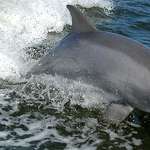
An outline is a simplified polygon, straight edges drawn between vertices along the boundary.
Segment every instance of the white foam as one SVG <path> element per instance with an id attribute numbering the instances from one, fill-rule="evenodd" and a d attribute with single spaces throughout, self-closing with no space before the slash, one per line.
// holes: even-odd
<path id="1" fill-rule="evenodd" d="M 132 140 L 135 146 L 136 145 L 137 146 L 142 145 L 142 141 L 143 140 L 139 139 L 132 138 Z"/>
<path id="2" fill-rule="evenodd" d="M 5 0 L 1 0 L 0 13 L 0 78 L 5 79 L 14 80 L 14 78 L 18 78 L 21 74 L 25 74 L 30 68 L 30 64 L 33 64 L 33 61 L 29 59 L 29 55 L 26 54 L 25 49 L 26 48 L 35 44 L 39 44 L 46 36 L 48 32 L 61 32 L 66 24 L 71 24 L 71 17 L 66 7 L 67 4 L 78 5 L 85 7 L 90 7 L 97 6 L 105 9 L 107 14 L 113 7 L 113 2 L 110 0 L 95 0 L 91 1 L 83 0 L 50 0 L 52 1 L 46 0 L 21 0 L 23 1 L 17 0 L 13 1 Z"/>
<path id="3" fill-rule="evenodd" d="M 10 132 L 2 131 L 0 133 L 0 137 L 2 138 L 6 138 L 7 135 L 8 137 L 8 133 Z"/>
<path id="4" fill-rule="evenodd" d="M 66 103 L 70 101 L 70 105 L 80 105 L 84 108 L 92 108 L 92 107 L 100 109 L 103 111 L 108 103 L 107 100 L 108 97 L 106 97 L 107 93 L 103 92 L 102 90 L 98 88 L 85 83 L 79 80 L 80 81 L 73 81 L 60 76 L 42 75 L 36 76 L 36 75 L 31 78 L 22 90 L 24 91 L 22 92 L 26 91 L 26 89 L 30 88 L 38 93 L 40 93 L 38 97 L 44 99 L 44 95 L 47 95 L 48 99 L 52 102 L 53 107 L 59 110 L 63 110 Z M 29 94 L 28 92 L 28 97 L 26 94 L 24 97 L 35 100 L 38 98 L 33 96 L 35 95 L 33 93 Z M 41 91 L 38 91 L 38 86 L 39 87 L 44 87 L 44 89 L 39 89 Z"/>

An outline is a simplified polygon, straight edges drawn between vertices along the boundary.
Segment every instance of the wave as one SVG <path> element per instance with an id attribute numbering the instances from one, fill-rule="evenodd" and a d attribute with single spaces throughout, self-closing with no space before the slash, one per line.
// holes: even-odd
<path id="1" fill-rule="evenodd" d="M 110 12 L 113 8 L 113 2 L 109 0 L 92 0 L 94 1 L 86 0 L 57 0 L 53 1 L 45 0 L 17 0 L 13 1 L 5 0 L 1 0 L 0 13 L 0 79 L 7 79 L 12 81 L 19 78 L 27 72 L 30 68 L 30 64 L 34 64 L 35 60 L 30 59 L 29 53 L 28 55 L 25 50 L 28 46 L 29 47 L 39 43 L 46 38 L 48 32 L 60 32 L 63 30 L 64 26 L 68 24 L 71 25 L 71 17 L 69 12 L 66 7 L 67 4 L 75 5 L 79 5 L 82 7 L 90 8 L 91 7 L 99 7 L 103 9 L 105 13 Z"/>

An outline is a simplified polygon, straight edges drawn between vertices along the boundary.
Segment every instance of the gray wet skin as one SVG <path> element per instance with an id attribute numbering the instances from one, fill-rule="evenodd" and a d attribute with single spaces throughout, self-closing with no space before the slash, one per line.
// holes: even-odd
<path id="1" fill-rule="evenodd" d="M 72 29 L 71 33 L 64 38 L 46 55 L 27 73 L 26 77 L 29 78 L 33 74 L 42 74 L 42 73 L 54 75 L 61 75 L 69 79 L 77 80 L 80 79 L 84 82 L 91 85 L 101 88 L 106 94 L 108 93 L 112 96 L 108 100 L 109 104 L 110 103 L 103 115 L 103 119 L 107 122 L 113 124 L 118 124 L 126 118 L 135 107 L 146 112 L 150 112 L 150 49 L 144 45 L 122 36 L 102 31 L 98 31 L 92 23 L 76 8 L 74 6 L 68 5 L 67 7 L 71 13 L 72 19 Z"/>

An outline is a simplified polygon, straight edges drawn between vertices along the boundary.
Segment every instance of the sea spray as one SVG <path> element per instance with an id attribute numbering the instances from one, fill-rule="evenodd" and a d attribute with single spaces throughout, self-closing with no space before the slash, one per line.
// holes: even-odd
<path id="1" fill-rule="evenodd" d="M 21 0 L 23 1 L 17 0 L 11 1 L 5 0 L 1 0 L 0 13 L 0 79 L 6 79 L 12 81 L 16 78 L 18 79 L 22 76 L 27 73 L 36 61 L 32 59 L 30 55 L 27 51 L 32 50 L 27 48 L 32 46 L 42 43 L 40 42 L 46 38 L 48 32 L 60 32 L 63 30 L 64 26 L 68 24 L 71 25 L 71 17 L 69 12 L 66 7 L 67 4 L 78 5 L 82 7 L 99 7 L 103 9 L 106 14 L 113 9 L 113 2 L 109 0 L 96 0 L 92 1 L 82 0 L 35 0 L 32 1 L 28 0 Z M 51 42 L 54 43 L 56 42 Z"/>

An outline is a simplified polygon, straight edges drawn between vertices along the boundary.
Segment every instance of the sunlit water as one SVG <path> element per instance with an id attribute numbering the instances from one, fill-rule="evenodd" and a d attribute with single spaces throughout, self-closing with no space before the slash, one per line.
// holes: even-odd
<path id="1" fill-rule="evenodd" d="M 88 85 L 80 81 L 72 81 L 59 76 L 44 75 L 34 76 L 27 80 L 23 77 L 38 60 L 41 57 L 47 52 L 70 31 L 71 19 L 69 12 L 66 8 L 67 4 L 77 5 L 80 10 L 87 15 L 90 20 L 94 23 L 99 30 L 107 31 L 123 35 L 136 40 L 150 47 L 150 23 L 149 19 L 150 13 L 150 0 L 143 1 L 137 0 L 126 0 L 122 1 L 118 0 L 95 0 L 91 1 L 83 0 L 31 0 L 15 0 L 11 1 L 7 0 L 0 0 L 0 88 L 0 149 L 5 150 L 14 149 L 29 150 L 36 149 L 38 150 L 57 149 L 79 150 L 77 149 L 88 150 L 108 149 L 112 150 L 117 149 L 127 150 L 138 149 L 144 150 L 150 148 L 150 118 L 149 114 L 136 110 L 124 121 L 117 127 L 102 122 L 100 116 L 107 104 L 102 90 Z"/>

